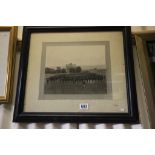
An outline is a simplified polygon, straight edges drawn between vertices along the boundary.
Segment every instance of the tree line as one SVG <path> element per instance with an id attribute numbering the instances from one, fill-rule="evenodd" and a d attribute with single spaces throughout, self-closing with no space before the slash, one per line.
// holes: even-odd
<path id="1" fill-rule="evenodd" d="M 48 74 L 61 73 L 81 73 L 82 72 L 82 68 L 79 66 L 76 67 L 68 68 L 69 69 L 58 67 L 56 69 L 50 68 L 45 68 L 45 73 Z"/>

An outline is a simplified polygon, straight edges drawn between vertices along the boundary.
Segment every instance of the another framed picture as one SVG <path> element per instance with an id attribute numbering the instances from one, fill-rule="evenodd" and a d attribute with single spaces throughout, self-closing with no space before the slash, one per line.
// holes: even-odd
<path id="1" fill-rule="evenodd" d="M 155 128 L 155 93 L 154 95 L 155 89 L 155 31 L 147 31 L 145 32 L 140 32 L 135 34 L 136 43 L 138 60 L 139 60 L 139 64 L 141 72 L 141 76 L 143 81 L 143 87 L 145 95 L 145 102 L 141 105 L 143 110 L 143 116 L 145 116 L 144 124 L 146 127 L 147 128 Z"/>
<path id="2" fill-rule="evenodd" d="M 13 121 L 16 122 L 67 122 L 114 123 L 138 123 L 138 115 L 136 94 L 132 47 L 131 35 L 131 31 L 130 27 L 33 27 L 24 27 L 22 48 L 20 64 L 19 75 Z"/>
<path id="3" fill-rule="evenodd" d="M 16 41 L 17 35 L 17 27 L 0 27 L 0 104 L 3 103 L 10 103 L 12 97 L 12 93 L 13 77 L 14 64 L 15 56 Z"/>

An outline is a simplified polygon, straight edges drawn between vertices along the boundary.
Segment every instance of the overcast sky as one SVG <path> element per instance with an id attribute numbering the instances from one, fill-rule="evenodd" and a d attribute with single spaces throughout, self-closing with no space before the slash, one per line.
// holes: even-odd
<path id="1" fill-rule="evenodd" d="M 66 64 L 72 63 L 77 65 L 84 66 L 96 66 L 100 65 L 105 66 L 105 45 L 87 45 L 83 46 L 75 45 L 73 46 L 48 46 L 46 52 L 46 62 L 45 66 L 48 67 L 66 66 Z"/>

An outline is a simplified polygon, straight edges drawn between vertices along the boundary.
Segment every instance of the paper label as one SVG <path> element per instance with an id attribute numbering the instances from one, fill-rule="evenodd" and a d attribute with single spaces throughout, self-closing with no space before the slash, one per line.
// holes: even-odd
<path id="1" fill-rule="evenodd" d="M 89 107 L 87 103 L 84 103 L 80 104 L 80 109 L 83 110 L 88 110 L 88 106 Z"/>

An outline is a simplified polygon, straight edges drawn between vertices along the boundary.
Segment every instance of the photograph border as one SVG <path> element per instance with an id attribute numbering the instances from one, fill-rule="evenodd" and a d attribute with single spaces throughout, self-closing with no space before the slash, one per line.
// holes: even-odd
<path id="1" fill-rule="evenodd" d="M 61 96 L 60 98 L 60 94 L 54 94 L 55 97 L 52 97 L 52 95 L 47 95 L 43 93 L 44 81 L 44 76 L 45 62 L 46 54 L 45 50 L 47 47 L 47 46 L 62 45 L 62 43 L 60 42 L 53 43 L 49 42 L 43 42 L 42 45 L 42 53 L 41 68 L 40 66 L 41 70 L 40 73 L 41 73 L 40 77 L 40 81 L 39 98 L 40 100 L 51 99 L 49 100 L 62 99 L 77 99 L 73 95 L 77 95 L 76 94 L 72 94 L 72 95 L 68 94 L 61 94 Z M 84 45 L 104 45 L 105 47 L 106 66 L 108 67 L 107 76 L 109 78 L 105 80 L 111 81 L 111 67 L 110 50 L 110 42 L 108 41 L 87 41 L 83 42 L 81 41 L 79 42 L 75 42 L 72 44 L 82 43 Z M 77 94 L 80 97 L 77 98 L 83 99 L 98 99 L 96 98 L 104 99 L 106 96 L 106 99 L 112 99 L 112 83 L 110 82 L 108 83 L 107 84 L 107 92 L 108 94 L 109 92 L 108 97 L 106 93 L 103 97 L 103 94 Z M 64 46 L 65 45 L 69 43 L 71 46 L 72 42 L 63 42 Z"/>
<path id="2" fill-rule="evenodd" d="M 55 26 L 51 27 L 47 26 L 26 26 L 28 27 L 24 27 L 23 34 L 22 50 L 21 55 L 19 72 L 17 89 L 15 105 L 13 121 L 16 122 L 74 122 L 81 123 L 79 122 L 92 123 L 138 123 L 139 121 L 137 102 L 136 90 L 135 83 L 134 64 L 133 61 L 132 42 L 131 35 L 131 27 L 119 26 L 114 27 L 113 25 L 112 27 L 106 26 L 108 27 L 100 26 L 83 26 L 77 27 L 66 26 L 68 27 Z M 117 32 L 115 31 L 122 32 L 123 36 L 124 52 L 125 65 L 126 81 L 128 108 L 128 112 L 126 113 L 81 113 L 83 112 L 77 113 L 73 113 L 56 112 L 50 113 L 52 112 L 24 112 L 24 105 L 25 93 L 27 74 L 29 57 L 30 41 L 32 32 L 33 33 L 45 33 L 68 32 Z"/>

